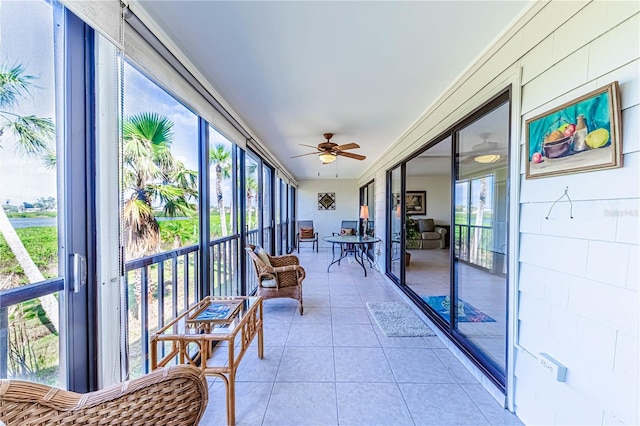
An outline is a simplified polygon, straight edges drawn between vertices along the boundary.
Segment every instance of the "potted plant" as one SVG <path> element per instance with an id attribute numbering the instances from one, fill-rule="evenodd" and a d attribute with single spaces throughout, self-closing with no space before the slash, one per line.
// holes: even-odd
<path id="1" fill-rule="evenodd" d="M 416 248 L 412 246 L 412 240 L 419 240 L 419 234 L 418 229 L 417 222 L 408 215 L 406 215 L 405 219 L 406 241 L 406 248 Z M 405 250 L 405 263 L 408 268 L 410 263 L 411 253 Z"/>
<path id="2" fill-rule="evenodd" d="M 406 215 L 405 225 L 406 233 L 406 239 L 408 240 L 412 240 L 419 239 L 419 234 L 418 229 L 417 222 L 408 215 Z"/>

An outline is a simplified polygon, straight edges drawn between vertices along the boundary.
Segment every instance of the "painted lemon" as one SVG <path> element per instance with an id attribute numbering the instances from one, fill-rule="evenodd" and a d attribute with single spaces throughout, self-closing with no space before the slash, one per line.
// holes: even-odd
<path id="1" fill-rule="evenodd" d="M 607 129 L 601 128 L 595 130 L 591 132 L 586 136 L 585 141 L 588 146 L 593 149 L 603 147 L 608 142 L 609 138 L 609 133 Z"/>

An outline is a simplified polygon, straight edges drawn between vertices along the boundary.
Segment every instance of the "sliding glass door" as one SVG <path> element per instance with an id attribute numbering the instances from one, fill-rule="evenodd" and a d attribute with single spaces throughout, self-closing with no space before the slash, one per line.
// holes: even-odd
<path id="1" fill-rule="evenodd" d="M 407 230 L 407 264 L 405 276 L 406 286 L 420 298 L 420 303 L 424 303 L 443 321 L 448 324 L 450 320 L 449 303 L 450 298 L 451 276 L 450 228 L 452 207 L 451 202 L 451 179 L 452 137 L 448 136 L 406 162 L 406 183 L 407 193 L 424 195 L 424 209 L 413 211 L 404 219 Z"/>
<path id="2" fill-rule="evenodd" d="M 506 323 L 507 281 L 506 272 L 508 199 L 507 195 L 509 122 L 509 102 L 503 104 L 457 132 L 456 139 L 456 172 L 454 189 L 455 211 L 454 219 L 455 251 L 454 283 L 452 300 L 453 328 L 474 351 L 478 351 L 486 359 L 488 367 L 497 374 L 504 374 L 506 366 Z"/>
<path id="3" fill-rule="evenodd" d="M 401 282 L 403 268 L 402 263 L 405 257 L 403 241 L 403 230 L 404 222 L 402 218 L 404 207 L 401 202 L 403 198 L 401 182 L 402 178 L 401 171 L 401 167 L 397 166 L 388 173 L 388 187 L 387 234 L 387 269 L 392 278 L 397 282 Z"/>
<path id="4" fill-rule="evenodd" d="M 3 2 L 0 11 L 2 50 L 0 57 L 0 195 L 2 202 L 0 217 L 0 378 L 18 378 L 85 392 L 97 386 L 94 346 L 95 314 L 95 245 L 91 238 L 95 230 L 95 223 L 89 219 L 93 187 L 87 176 L 94 176 L 90 155 L 94 142 L 88 121 L 93 117 L 89 105 L 93 90 L 87 64 L 91 62 L 93 34 L 80 20 L 55 2 Z M 71 73 L 80 77 L 71 80 Z"/>
<path id="5" fill-rule="evenodd" d="M 361 222 L 360 226 L 362 227 L 364 232 L 369 235 L 373 235 L 375 231 L 375 203 L 374 180 L 365 185 L 360 188 L 360 202 L 361 210 L 363 206 L 366 206 L 366 221 L 362 219 L 364 219 L 361 212 Z"/>
<path id="6" fill-rule="evenodd" d="M 510 91 L 506 90 L 431 142 L 420 151 L 387 172 L 387 274 L 498 386 L 505 388 L 507 333 L 507 303 L 508 179 L 510 120 Z"/>
<path id="7" fill-rule="evenodd" d="M 262 212 L 263 246 L 268 253 L 275 253 L 275 250 L 273 237 L 274 233 L 273 202 L 273 183 L 274 169 L 263 163 L 262 170 L 262 183 L 261 200 Z"/>

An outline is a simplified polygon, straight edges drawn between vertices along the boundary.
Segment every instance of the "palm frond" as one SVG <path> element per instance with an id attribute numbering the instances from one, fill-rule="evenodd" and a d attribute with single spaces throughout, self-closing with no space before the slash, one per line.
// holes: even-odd
<path id="1" fill-rule="evenodd" d="M 134 135 L 147 140 L 154 146 L 168 148 L 171 144 L 173 137 L 173 122 L 166 117 L 154 112 L 145 112 L 128 117 L 125 121 L 123 129 L 125 140 L 134 136 Z"/>
<path id="2" fill-rule="evenodd" d="M 39 78 L 36 76 L 28 75 L 24 75 L 24 66 L 20 64 L 16 64 L 15 66 L 9 67 L 5 65 L 0 65 L 0 106 L 5 108 L 15 106 L 20 98 L 24 98 L 29 93 L 29 89 L 32 84 L 32 80 Z"/>
<path id="3" fill-rule="evenodd" d="M 7 123 L 2 129 L 10 130 L 18 139 L 18 143 L 16 147 L 19 153 L 27 155 L 42 154 L 47 150 L 49 142 L 55 137 L 55 127 L 51 119 L 47 118 L 42 118 L 31 115 L 29 116 L 19 116 L 14 120 Z"/>
<path id="4" fill-rule="evenodd" d="M 186 190 L 173 185 L 163 184 L 149 184 L 144 187 L 154 197 L 159 198 L 161 202 L 166 202 L 170 200 L 182 197 L 184 198 L 186 194 Z"/>
<path id="5" fill-rule="evenodd" d="M 181 198 L 177 198 L 175 199 L 167 200 L 164 206 L 164 212 L 169 216 L 177 216 L 178 214 L 189 217 L 194 215 L 197 210 L 195 205 L 188 203 L 185 199 Z"/>
<path id="6" fill-rule="evenodd" d="M 123 215 L 123 223 L 126 230 L 125 235 L 125 244 L 127 252 L 127 258 L 131 259 L 143 256 L 153 252 L 160 246 L 160 230 L 159 225 L 153 214 L 151 206 L 141 200 L 136 198 L 132 198 L 125 203 Z"/>
<path id="7" fill-rule="evenodd" d="M 55 169 L 55 168 L 57 164 L 57 158 L 56 153 L 53 149 L 49 148 L 47 148 L 44 153 L 43 152 L 42 159 L 44 164 L 47 169 Z"/>
<path id="8" fill-rule="evenodd" d="M 149 204 L 135 197 L 133 197 L 126 201 L 123 210 L 123 220 L 129 225 L 136 228 L 140 228 L 145 221 L 147 221 L 150 216 L 153 216 L 153 210 Z"/>
<path id="9" fill-rule="evenodd" d="M 230 178 L 232 166 L 231 161 L 232 159 L 230 151 L 222 144 L 216 144 L 213 149 L 210 150 L 209 155 L 209 160 L 211 165 L 215 166 L 216 173 L 220 173 L 220 177 L 226 179 Z"/>
<path id="10" fill-rule="evenodd" d="M 165 175 L 170 173 L 178 167 L 175 159 L 171 151 L 165 146 L 151 144 L 152 151 L 152 155 L 154 163 L 156 163 Z"/>
<path id="11" fill-rule="evenodd" d="M 256 179 L 252 176 L 247 176 L 246 181 L 246 188 L 249 190 L 253 190 L 257 191 L 258 187 L 258 184 Z"/>
<path id="12" fill-rule="evenodd" d="M 169 180 L 177 186 L 186 190 L 192 195 L 197 194 L 197 186 L 198 172 L 194 170 L 190 170 L 182 168 L 173 172 L 169 176 Z"/>
<path id="13" fill-rule="evenodd" d="M 195 205 L 188 202 L 188 199 L 192 196 L 191 192 L 184 188 L 181 188 L 174 185 L 147 185 L 146 190 L 163 205 L 163 209 L 168 216 L 175 216 L 178 212 L 185 215 L 191 215 L 195 210 Z"/>

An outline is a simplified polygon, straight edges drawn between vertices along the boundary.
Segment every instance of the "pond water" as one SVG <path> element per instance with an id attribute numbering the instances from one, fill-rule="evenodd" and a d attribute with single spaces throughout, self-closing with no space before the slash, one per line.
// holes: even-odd
<path id="1" fill-rule="evenodd" d="M 53 227 L 57 226 L 57 218 L 53 217 L 42 217 L 40 218 L 9 218 L 9 221 L 15 229 L 33 227 Z"/>
<path id="2" fill-rule="evenodd" d="M 57 226 L 57 218 L 53 217 L 41 217 L 39 218 L 9 218 L 9 221 L 15 229 L 33 227 L 53 227 Z M 158 217 L 157 220 L 158 222 L 169 220 L 187 220 L 190 218 L 184 217 Z"/>

